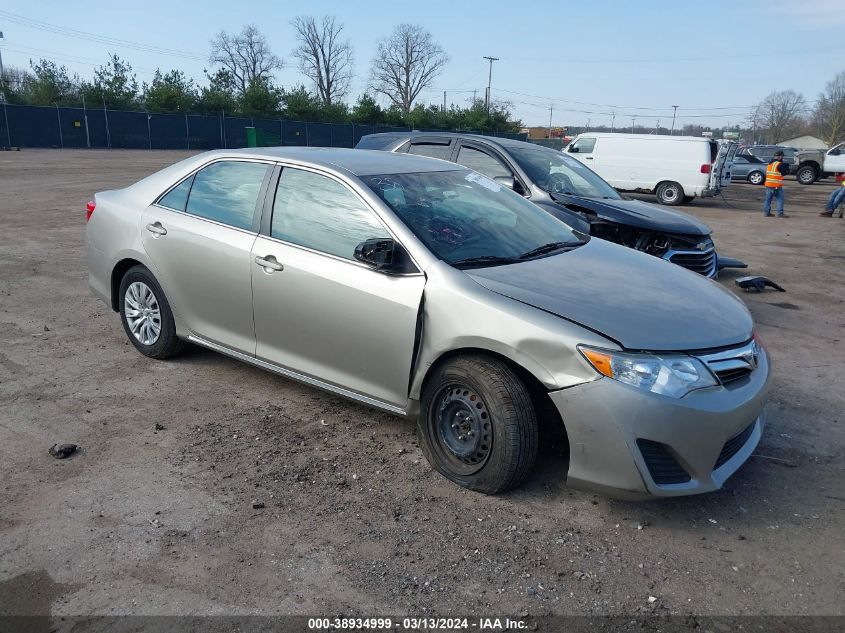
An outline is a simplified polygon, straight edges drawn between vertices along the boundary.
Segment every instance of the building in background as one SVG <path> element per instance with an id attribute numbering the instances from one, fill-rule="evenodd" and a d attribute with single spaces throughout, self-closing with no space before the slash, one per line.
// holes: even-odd
<path id="1" fill-rule="evenodd" d="M 817 149 L 828 150 L 828 145 L 823 140 L 811 135 L 803 135 L 801 136 L 784 140 L 777 144 L 788 147 L 794 147 L 801 150 L 806 150 Z"/>

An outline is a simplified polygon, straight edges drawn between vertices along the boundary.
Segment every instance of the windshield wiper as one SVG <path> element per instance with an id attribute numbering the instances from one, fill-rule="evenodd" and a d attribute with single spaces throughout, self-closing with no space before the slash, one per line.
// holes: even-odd
<path id="1" fill-rule="evenodd" d="M 585 242 L 579 241 L 574 242 L 553 242 L 542 245 L 519 256 L 519 260 L 523 260 L 561 250 L 574 248 L 583 244 Z"/>
<path id="2" fill-rule="evenodd" d="M 451 266 L 458 268 L 477 266 L 498 265 L 503 265 L 517 263 L 518 259 L 493 255 L 484 255 L 482 256 L 471 257 L 451 262 Z"/>

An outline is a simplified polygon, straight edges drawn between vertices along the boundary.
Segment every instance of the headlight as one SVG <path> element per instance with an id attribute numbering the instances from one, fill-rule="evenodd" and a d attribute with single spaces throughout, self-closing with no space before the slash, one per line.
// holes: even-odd
<path id="1" fill-rule="evenodd" d="M 675 355 L 671 354 L 659 355 L 647 353 L 633 354 L 597 349 L 579 345 L 578 349 L 596 370 L 605 376 L 644 390 L 663 395 L 680 398 L 695 390 L 718 385 L 716 378 L 700 360 L 686 355 Z"/>

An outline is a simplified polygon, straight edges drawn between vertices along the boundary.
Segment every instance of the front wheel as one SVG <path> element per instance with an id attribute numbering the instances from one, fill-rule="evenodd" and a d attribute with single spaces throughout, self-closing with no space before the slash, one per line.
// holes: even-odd
<path id="1" fill-rule="evenodd" d="M 661 183 L 656 190 L 656 197 L 661 204 L 672 206 L 678 205 L 683 201 L 684 193 L 682 186 L 678 183 L 672 181 Z"/>
<path id="2" fill-rule="evenodd" d="M 799 183 L 805 185 L 812 185 L 818 178 L 817 170 L 810 165 L 800 167 L 796 173 L 796 178 Z"/>
<path id="3" fill-rule="evenodd" d="M 119 290 L 120 295 L 119 310 L 122 323 L 129 340 L 143 354 L 154 359 L 164 359 L 175 355 L 183 348 L 183 343 L 177 338 L 175 325 L 172 311 L 161 287 L 147 268 L 139 265 L 129 269 L 122 279 Z"/>
<path id="4" fill-rule="evenodd" d="M 450 480 L 466 488 L 489 494 L 501 493 L 520 485 L 531 471 L 537 454 L 539 433 L 537 417 L 527 388 L 513 370 L 500 360 L 484 356 L 462 356 L 441 364 L 428 379 L 423 392 L 417 430 L 422 449 L 432 467 Z"/>

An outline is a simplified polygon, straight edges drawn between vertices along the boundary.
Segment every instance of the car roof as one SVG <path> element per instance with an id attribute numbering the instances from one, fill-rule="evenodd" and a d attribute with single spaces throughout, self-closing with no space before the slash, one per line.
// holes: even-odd
<path id="1" fill-rule="evenodd" d="M 503 147 L 513 147 L 528 146 L 534 148 L 544 146 L 533 143 L 505 137 L 494 137 L 468 133 L 437 131 L 409 131 L 407 132 L 393 132 L 377 133 L 365 136 L 368 138 L 384 138 L 408 140 L 415 138 L 438 138 L 463 139 L 472 140 Z"/>
<path id="2" fill-rule="evenodd" d="M 356 176 L 461 170 L 466 168 L 451 162 L 422 156 L 390 153 L 381 151 L 343 148 L 305 147 L 265 147 L 263 148 L 248 148 L 232 150 L 218 150 L 207 154 L 221 157 L 244 157 L 273 160 L 281 160 L 288 159 L 304 165 L 341 169 Z"/>

